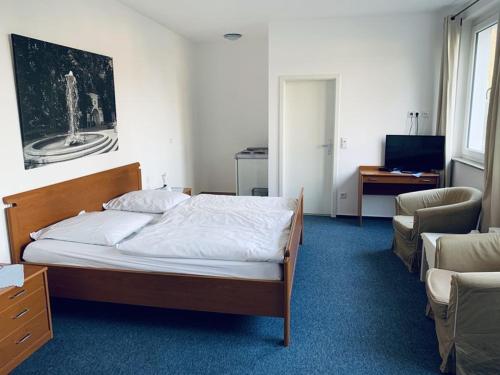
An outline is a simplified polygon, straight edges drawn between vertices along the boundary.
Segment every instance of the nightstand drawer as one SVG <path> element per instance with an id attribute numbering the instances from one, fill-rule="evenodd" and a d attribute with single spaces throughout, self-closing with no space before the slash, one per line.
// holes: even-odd
<path id="1" fill-rule="evenodd" d="M 10 307 L 0 312 L 0 337 L 5 337 L 29 321 L 41 312 L 46 309 L 46 297 L 44 288 L 40 288 L 33 293 L 28 295 L 24 298 L 21 299 Z"/>
<path id="2" fill-rule="evenodd" d="M 40 288 L 44 287 L 44 281 L 43 274 L 39 274 L 34 276 L 28 280 L 24 283 L 23 287 L 17 287 L 11 288 L 6 292 L 0 294 L 0 312 L 4 309 L 8 308 L 19 301 L 25 298 L 33 292 Z"/>
<path id="3" fill-rule="evenodd" d="M 40 340 L 46 336 L 50 336 L 50 330 L 48 320 L 47 311 L 45 310 L 30 321 L 18 329 L 0 342 L 0 372 L 2 372 L 2 367 L 7 365 L 10 362 L 16 361 L 18 357 L 23 357 L 29 353 L 30 353 L 30 349 L 33 349 L 40 344 Z"/>

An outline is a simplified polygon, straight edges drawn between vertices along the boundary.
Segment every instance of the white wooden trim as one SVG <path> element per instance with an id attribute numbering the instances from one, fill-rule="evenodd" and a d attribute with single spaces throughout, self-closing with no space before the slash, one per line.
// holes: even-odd
<path id="1" fill-rule="evenodd" d="M 480 17 L 472 22 L 470 33 L 469 48 L 469 58 L 467 76 L 465 113 L 462 140 L 462 145 L 461 150 L 462 156 L 475 162 L 484 163 L 484 153 L 478 152 L 469 148 L 468 146 L 470 127 L 470 121 L 472 101 L 472 92 L 474 76 L 474 67 L 476 58 L 477 36 L 478 33 L 492 26 L 496 23 L 498 24 L 498 14 L 492 16 L 489 15 Z M 497 38 L 498 36 L 498 30 L 497 32 Z"/>

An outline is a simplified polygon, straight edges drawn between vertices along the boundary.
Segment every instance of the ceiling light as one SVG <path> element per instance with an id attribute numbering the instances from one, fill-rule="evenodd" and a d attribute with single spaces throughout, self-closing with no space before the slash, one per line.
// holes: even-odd
<path id="1" fill-rule="evenodd" d="M 225 35 L 224 33 L 224 38 L 231 41 L 235 41 L 241 38 L 242 36 L 242 34 L 238 33 L 226 33 Z"/>

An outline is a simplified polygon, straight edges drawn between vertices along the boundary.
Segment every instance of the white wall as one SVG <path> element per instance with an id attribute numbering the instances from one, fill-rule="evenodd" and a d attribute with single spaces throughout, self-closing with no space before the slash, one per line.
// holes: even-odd
<path id="1" fill-rule="evenodd" d="M 197 44 L 195 48 L 196 59 L 195 80 L 196 103 L 195 126 L 196 149 L 195 153 L 196 191 L 236 192 L 234 154 L 247 146 L 267 146 L 268 130 L 268 98 L 267 94 L 268 82 L 268 68 L 267 39 L 248 39 L 244 37 L 239 40 L 231 42 L 223 39 L 219 42 Z"/>
<path id="2" fill-rule="evenodd" d="M 76 0 L 3 0 L 0 5 L 0 108 L 1 126 L 0 161 L 2 168 L 2 177 L 0 181 L 0 197 L 133 162 L 138 161 L 142 164 L 144 187 L 161 185 L 161 173 L 167 171 L 170 184 L 180 186 L 192 184 L 191 107 L 191 78 L 192 46 L 188 41 L 115 1 L 88 0 L 84 2 Z M 24 169 L 9 33 L 16 33 L 113 57 L 119 141 L 119 151 L 29 170 Z M 0 217 L 0 263 L 9 261 L 8 243 L 3 213 Z"/>
<path id="3" fill-rule="evenodd" d="M 484 170 L 458 161 L 452 161 L 452 177 L 451 186 L 464 186 L 473 187 L 478 189 L 482 191 L 484 190 Z"/>
<path id="4" fill-rule="evenodd" d="M 269 167 L 270 193 L 274 195 L 278 193 L 278 133 L 279 77 L 289 75 L 324 75 L 339 74 L 341 78 L 339 122 L 339 136 L 348 138 L 348 148 L 339 150 L 337 185 L 339 192 L 347 192 L 347 199 L 338 201 L 338 214 L 351 215 L 356 214 L 357 204 L 357 169 L 359 165 L 383 165 L 383 143 L 386 134 L 405 134 L 408 130 L 407 112 L 413 110 L 433 112 L 434 106 L 434 89 L 437 76 L 436 62 L 440 53 L 441 19 L 438 15 L 423 13 L 367 17 L 347 17 L 317 20 L 287 21 L 271 23 L 269 33 L 269 140 L 270 154 Z M 391 214 L 395 203 L 390 197 L 366 197 L 365 214 L 387 216 Z M 420 127 L 424 133 L 430 133 L 432 128 L 431 119 L 422 122 Z"/>

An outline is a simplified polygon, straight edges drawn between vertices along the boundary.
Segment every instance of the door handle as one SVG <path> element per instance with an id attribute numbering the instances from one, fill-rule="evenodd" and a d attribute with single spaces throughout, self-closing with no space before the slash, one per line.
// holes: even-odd
<path id="1" fill-rule="evenodd" d="M 329 139 L 329 143 L 320 145 L 320 147 L 325 148 L 327 148 L 328 155 L 331 155 L 333 150 L 333 144 L 332 139 Z"/>

